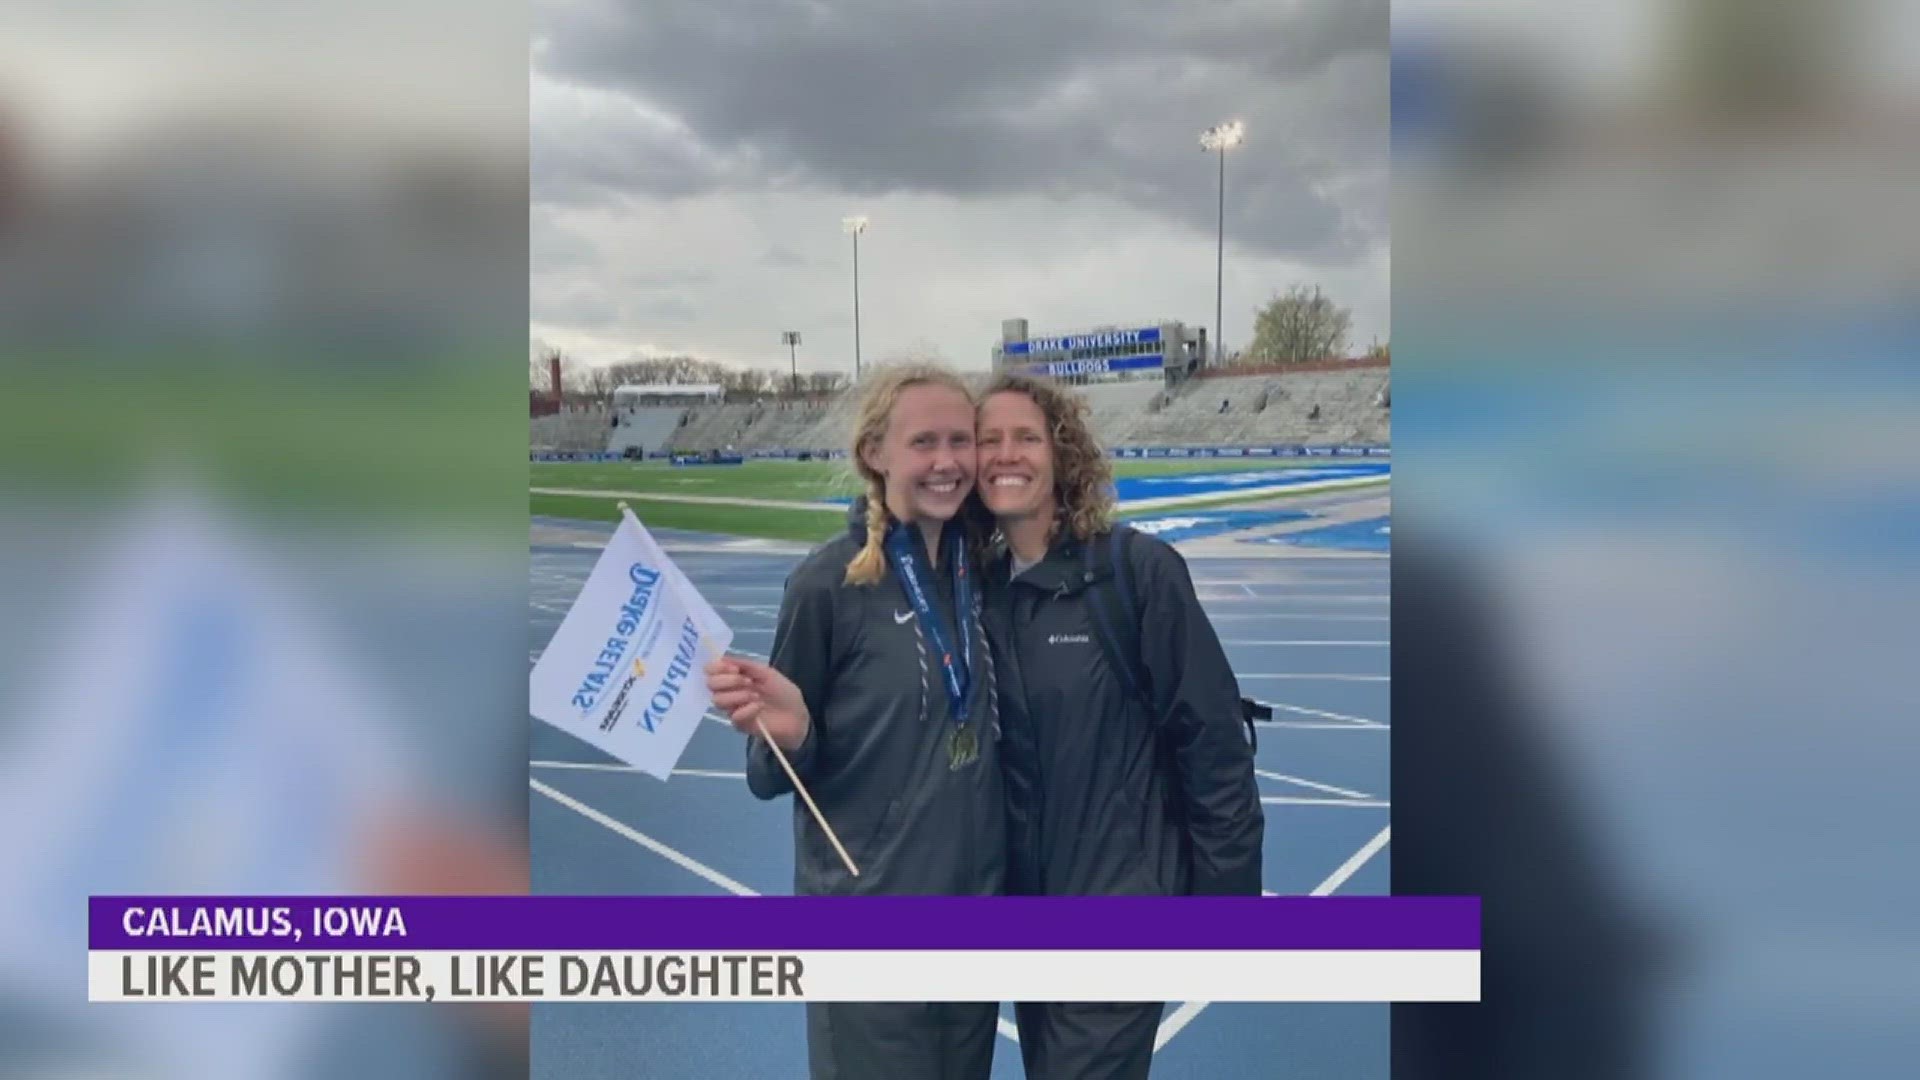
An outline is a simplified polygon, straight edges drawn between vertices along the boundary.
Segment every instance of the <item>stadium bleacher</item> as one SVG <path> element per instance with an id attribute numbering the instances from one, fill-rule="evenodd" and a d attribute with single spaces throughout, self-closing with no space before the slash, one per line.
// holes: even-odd
<path id="1" fill-rule="evenodd" d="M 1389 382 L 1389 368 L 1374 368 L 1218 377 L 1192 380 L 1169 392 L 1157 409 L 1142 408 L 1103 412 L 1096 406 L 1094 424 L 1106 446 L 1301 444 L 1305 445 L 1382 444 L 1390 442 L 1390 410 L 1379 402 Z"/>
<path id="2" fill-rule="evenodd" d="M 530 417 L 530 447 L 535 452 L 572 452 L 604 451 L 608 445 L 612 414 L 605 406 L 569 407 L 551 415 Z"/>
<path id="3" fill-rule="evenodd" d="M 1192 378 L 1170 390 L 1157 380 L 1096 383 L 1076 388 L 1090 402 L 1092 427 L 1106 447 L 1303 445 L 1309 446 L 1390 444 L 1390 368 L 1379 364 Z M 650 456 L 678 453 L 846 450 L 859 404 L 856 395 L 845 392 L 825 404 L 809 400 L 621 408 L 616 414 L 604 408 L 575 409 L 531 420 L 534 451 L 624 453 L 630 445 Z"/>
<path id="4" fill-rule="evenodd" d="M 632 450 L 639 456 L 657 456 L 667 451 L 670 440 L 681 430 L 681 423 L 688 410 L 682 407 L 640 407 L 618 409 L 616 425 L 612 429 L 606 445 L 606 451 L 626 455 Z"/>
<path id="5" fill-rule="evenodd" d="M 1077 388 L 1090 403 L 1092 425 L 1105 446 L 1298 444 L 1302 445 L 1383 444 L 1390 443 L 1390 411 L 1385 402 L 1390 373 L 1385 366 L 1327 371 L 1216 377 L 1191 380 L 1171 391 L 1151 380 L 1093 384 Z M 731 448 L 745 454 L 773 450 L 842 450 L 849 445 L 857 404 L 855 395 L 843 394 L 826 407 L 803 403 L 732 404 L 695 407 L 669 444 L 675 452 L 701 452 Z"/>

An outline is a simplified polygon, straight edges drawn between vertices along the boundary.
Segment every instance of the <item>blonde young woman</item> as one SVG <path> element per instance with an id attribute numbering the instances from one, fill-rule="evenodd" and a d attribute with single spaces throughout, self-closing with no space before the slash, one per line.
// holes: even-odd
<path id="1" fill-rule="evenodd" d="M 1099 621 L 1113 612 L 1094 609 L 1105 581 L 1090 581 L 1086 545 L 1109 543 L 1113 502 L 1111 469 L 1085 422 L 1085 404 L 1069 391 L 1023 375 L 1001 375 L 983 394 L 978 414 L 979 494 L 1004 538 L 1004 549 L 986 566 L 986 617 L 998 676 L 1009 821 L 1008 891 L 1036 895 L 1260 895 L 1264 827 L 1237 684 L 1219 640 L 1198 601 L 1185 562 L 1170 545 L 1144 533 L 1121 534 L 1126 586 L 1137 599 L 1139 662 L 1146 686 L 1108 662 Z M 1016 1004 L 1020 1046 L 1029 1080 L 1134 1080 L 1147 1077 L 1162 1004 Z"/>
<path id="2" fill-rule="evenodd" d="M 893 894 L 990 895 L 1003 891 L 1005 821 L 991 661 L 978 616 L 979 594 L 965 531 L 956 517 L 974 489 L 974 398 L 959 377 L 935 365 L 884 369 L 864 391 L 852 453 L 868 491 L 853 506 L 847 532 L 810 553 L 789 577 L 768 664 L 728 656 L 707 669 L 715 703 L 749 736 L 747 764 L 749 789 L 762 800 L 789 794 L 793 785 L 759 732 L 761 723 L 785 754 L 861 872 L 852 877 L 802 802 L 794 809 L 796 893 L 806 895 Z M 808 1005 L 809 1057 L 813 1080 L 865 1080 L 884 1077 L 983 1080 L 990 1074 L 997 1019 L 996 1004 L 831 1004 Z"/>

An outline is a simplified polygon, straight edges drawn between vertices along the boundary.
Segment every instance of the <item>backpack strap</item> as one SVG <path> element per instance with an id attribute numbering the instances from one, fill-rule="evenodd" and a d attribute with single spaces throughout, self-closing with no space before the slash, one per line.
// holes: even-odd
<path id="1" fill-rule="evenodd" d="M 1150 673 L 1143 661 L 1141 646 L 1141 617 L 1135 604 L 1130 572 L 1130 546 L 1137 531 L 1123 524 L 1116 524 L 1103 542 L 1096 540 L 1083 545 L 1089 602 L 1097 634 L 1109 664 L 1132 695 L 1142 703 L 1157 724 L 1161 711 L 1152 692 Z M 1256 719 L 1271 719 L 1273 709 L 1245 696 L 1240 698 L 1241 717 L 1251 744 L 1257 749 Z"/>
<path id="2" fill-rule="evenodd" d="M 1127 569 L 1127 544 L 1133 530 L 1120 524 L 1102 541 L 1097 539 L 1083 546 L 1087 574 L 1089 605 L 1100 642 L 1109 664 L 1132 695 L 1143 703 L 1150 716 L 1158 717 L 1158 710 L 1151 693 L 1150 678 L 1141 657 L 1138 614 L 1132 603 L 1132 591 Z"/>

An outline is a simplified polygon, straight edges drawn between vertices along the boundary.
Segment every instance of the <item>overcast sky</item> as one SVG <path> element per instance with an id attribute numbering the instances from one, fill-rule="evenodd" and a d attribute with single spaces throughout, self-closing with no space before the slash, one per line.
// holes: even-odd
<path id="1" fill-rule="evenodd" d="M 1353 309 L 1356 349 L 1389 336 L 1387 0 L 1209 0 L 1199 3 L 1081 0 L 1035 4 L 985 0 L 537 0 L 532 57 L 531 335 L 593 361 L 664 351 L 784 368 L 783 329 L 802 331 L 802 369 L 852 369 L 852 246 L 839 221 L 860 212 L 873 222 L 860 241 L 861 343 L 866 360 L 930 347 L 962 367 L 985 367 L 1003 318 L 1026 317 L 1035 335 L 1171 318 L 1212 327 L 1215 279 L 1216 160 L 1197 143 L 1202 128 L 1230 117 L 1245 121 L 1248 141 L 1227 158 L 1225 307 L 1229 348 L 1246 344 L 1256 306 L 1292 283 L 1316 283 Z"/>

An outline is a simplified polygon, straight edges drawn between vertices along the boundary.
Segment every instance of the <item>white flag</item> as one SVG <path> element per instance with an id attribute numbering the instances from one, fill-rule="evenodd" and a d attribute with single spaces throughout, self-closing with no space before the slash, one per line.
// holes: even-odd
<path id="1" fill-rule="evenodd" d="M 732 633 L 629 510 L 624 515 L 588 579 L 530 675 L 530 712 L 535 716 L 660 779 L 668 779 L 710 704 L 704 668 L 730 646 Z"/>

